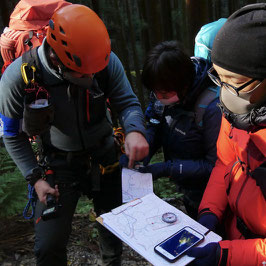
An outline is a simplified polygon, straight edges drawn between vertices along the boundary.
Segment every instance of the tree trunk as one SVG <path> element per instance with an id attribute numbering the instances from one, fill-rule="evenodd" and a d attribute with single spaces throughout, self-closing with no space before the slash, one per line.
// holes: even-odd
<path id="1" fill-rule="evenodd" d="M 191 0 L 186 0 L 186 4 L 187 22 L 187 29 L 188 31 L 187 42 L 186 46 L 190 55 L 194 54 L 193 49 L 194 51 L 194 40 L 197 33 L 202 25 L 200 17 L 200 10 L 201 1 L 199 0 L 195 1 Z"/>
<path id="2" fill-rule="evenodd" d="M 198 1 L 190 0 L 186 0 L 186 6 L 188 22 L 188 30 L 189 34 L 188 38 L 188 42 L 187 46 L 191 55 L 195 53 L 193 53 L 194 48 L 195 40 L 196 35 L 202 26 L 212 21 L 212 19 L 210 15 L 212 11 L 211 5 L 210 4 L 208 0 L 196 0 Z"/>
<path id="3" fill-rule="evenodd" d="M 91 0 L 92 8 L 95 12 L 96 14 L 97 12 L 98 16 L 102 18 L 101 10 L 100 5 L 100 0 Z"/>
<path id="4" fill-rule="evenodd" d="M 188 21 L 187 10 L 186 1 L 182 0 L 178 0 L 179 2 L 179 10 L 180 8 L 179 14 L 180 28 L 181 39 L 184 46 L 187 47 L 189 46 L 189 32 Z"/>
<path id="5" fill-rule="evenodd" d="M 125 1 L 126 5 L 126 10 L 128 21 L 129 29 L 131 40 L 131 44 L 132 48 L 134 65 L 136 76 L 137 94 L 143 110 L 145 108 L 145 104 L 144 97 L 143 89 L 141 81 L 141 77 L 140 73 L 139 62 L 137 53 L 136 49 L 136 45 L 135 32 L 133 28 L 131 14 L 131 9 L 129 4 L 129 0 L 127 0 Z"/>
<path id="6" fill-rule="evenodd" d="M 149 0 L 145 0 L 145 4 L 147 15 L 148 20 L 148 24 L 149 36 L 151 44 L 152 47 L 162 41 L 161 18 L 160 20 L 160 5 L 159 1 L 155 0 L 151 1 Z"/>
<path id="7" fill-rule="evenodd" d="M 114 0 L 113 3 L 116 11 L 113 17 L 117 28 L 118 29 L 116 33 L 118 50 L 121 56 L 121 60 L 124 66 L 126 71 L 127 77 L 131 85 L 133 86 L 133 85 L 130 68 L 129 61 L 128 45 L 126 39 L 125 34 L 124 23 L 122 19 L 120 14 L 118 0 Z"/>
<path id="8" fill-rule="evenodd" d="M 171 9 L 170 0 L 160 0 L 161 18 L 162 28 L 162 32 L 163 40 L 172 40 L 173 38 L 172 18 L 171 13 Z"/>
<path id="9" fill-rule="evenodd" d="M 222 17 L 221 12 L 221 4 L 220 0 L 215 0 L 217 1 L 213 1 L 213 21 L 217 20 Z"/>
<path id="10" fill-rule="evenodd" d="M 140 29 L 141 35 L 140 37 L 141 41 L 141 45 L 144 51 L 144 57 L 151 48 L 151 44 L 149 36 L 148 25 L 147 13 L 146 11 L 145 0 L 138 0 L 138 8 L 140 21 L 141 27 L 141 31 Z"/>
<path id="11" fill-rule="evenodd" d="M 173 34 L 175 39 L 181 42 L 183 42 L 182 30 L 182 20 L 180 18 L 181 11 L 181 7 L 178 2 L 178 0 L 173 0 L 173 8 L 172 13 L 173 15 L 172 20 L 174 28 Z"/>
<path id="12" fill-rule="evenodd" d="M 229 0 L 229 4 L 228 2 L 229 6 L 229 13 L 231 14 L 237 10 L 238 8 L 238 1 L 236 0 L 231 1 L 233 0 Z"/>

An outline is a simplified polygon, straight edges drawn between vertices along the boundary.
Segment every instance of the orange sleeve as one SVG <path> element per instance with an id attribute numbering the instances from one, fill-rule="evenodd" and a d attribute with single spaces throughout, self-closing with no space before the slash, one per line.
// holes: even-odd
<path id="1" fill-rule="evenodd" d="M 219 243 L 221 247 L 221 254 L 220 261 L 219 265 L 266 265 L 266 239 L 249 239 L 245 240 L 232 240 L 220 241 Z"/>
<path id="2" fill-rule="evenodd" d="M 228 164 L 235 160 L 236 156 L 234 150 L 234 144 L 232 139 L 230 139 L 231 129 L 230 125 L 225 118 L 222 118 L 222 122 L 220 131 L 219 136 L 217 142 L 217 156 L 218 158 L 216 162 L 215 166 L 212 171 L 210 178 L 204 193 L 199 209 L 200 214 L 207 212 L 211 212 L 215 214 L 220 220 L 226 207 L 228 202 L 227 200 L 226 189 L 224 181 L 224 175 Z"/>

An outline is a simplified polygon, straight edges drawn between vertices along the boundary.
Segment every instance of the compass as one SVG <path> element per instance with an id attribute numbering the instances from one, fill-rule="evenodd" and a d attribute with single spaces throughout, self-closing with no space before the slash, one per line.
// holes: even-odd
<path id="1" fill-rule="evenodd" d="M 171 212 L 167 212 L 162 215 L 162 220 L 167 223 L 173 223 L 177 221 L 177 217 L 176 214 L 175 214 Z"/>

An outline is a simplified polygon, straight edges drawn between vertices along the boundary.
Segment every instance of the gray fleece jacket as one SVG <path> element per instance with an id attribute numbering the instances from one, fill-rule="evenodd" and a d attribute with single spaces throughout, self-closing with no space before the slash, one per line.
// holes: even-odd
<path id="1" fill-rule="evenodd" d="M 42 45 L 38 50 L 38 56 L 40 61 L 42 82 L 49 92 L 55 111 L 53 121 L 49 130 L 42 134 L 42 138 L 45 143 L 58 149 L 66 151 L 77 151 L 93 149 L 94 146 L 102 143 L 103 149 L 108 148 L 108 144 L 104 143 L 104 139 L 112 134 L 112 127 L 107 117 L 105 104 L 107 97 L 119 116 L 120 122 L 124 129 L 126 134 L 133 131 L 137 131 L 145 135 L 144 117 L 138 100 L 136 96 L 133 92 L 125 74 L 122 64 L 115 54 L 111 53 L 110 59 L 107 69 L 108 77 L 105 88 L 100 88 L 101 82 L 97 82 L 97 78 L 94 78 L 93 83 L 89 88 L 89 103 L 87 99 L 86 89 L 78 87 L 65 81 L 56 71 L 49 67 L 45 51 L 47 48 L 46 40 Z M 4 142 L 7 150 L 25 177 L 37 165 L 37 162 L 27 136 L 23 130 L 24 99 L 26 94 L 25 89 L 25 84 L 22 78 L 21 72 L 22 56 L 13 62 L 6 70 L 3 75 L 0 82 L 0 132 L 3 136 Z M 88 105 L 90 119 L 88 120 L 87 113 Z M 70 95 L 68 91 L 73 91 Z"/>

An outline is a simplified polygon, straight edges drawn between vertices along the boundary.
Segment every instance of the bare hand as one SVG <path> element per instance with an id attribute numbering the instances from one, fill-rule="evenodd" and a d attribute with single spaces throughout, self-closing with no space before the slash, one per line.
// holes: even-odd
<path id="1" fill-rule="evenodd" d="M 49 194 L 54 195 L 57 199 L 59 196 L 58 186 L 56 184 L 55 188 L 52 188 L 45 180 L 41 179 L 40 179 L 35 183 L 34 187 L 40 201 L 41 202 L 45 204 L 46 204 L 46 200 L 47 194 Z"/>
<path id="2" fill-rule="evenodd" d="M 146 140 L 144 136 L 141 133 L 137 132 L 131 132 L 127 134 L 125 140 L 125 152 L 127 156 L 129 159 L 128 168 L 132 168 L 134 164 L 134 161 L 139 161 L 143 159 L 148 155 L 149 151 L 149 145 Z"/>

